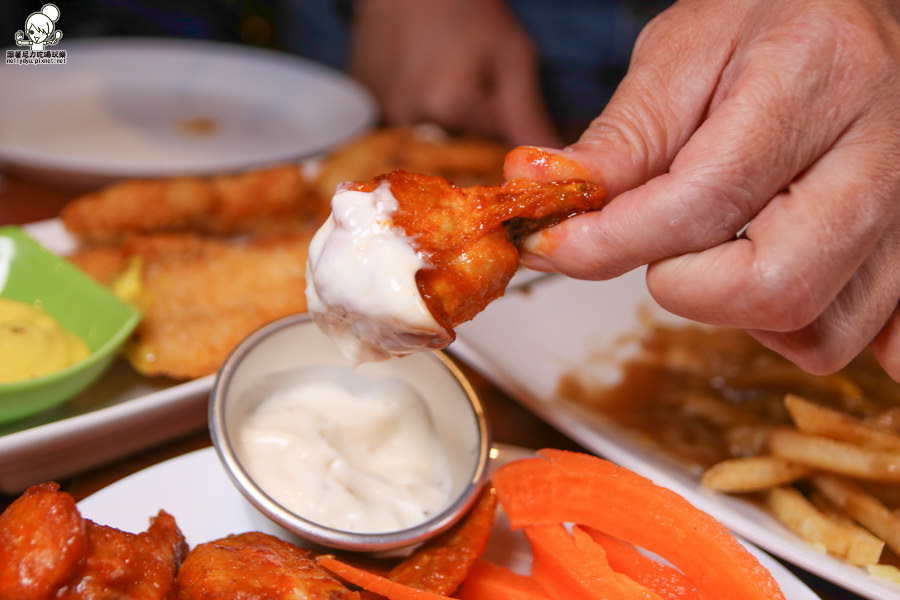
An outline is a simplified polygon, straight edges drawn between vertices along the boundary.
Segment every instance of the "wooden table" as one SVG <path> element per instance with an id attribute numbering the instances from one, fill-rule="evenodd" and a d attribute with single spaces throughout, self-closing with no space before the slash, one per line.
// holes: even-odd
<path id="1" fill-rule="evenodd" d="M 578 450 L 585 450 L 576 443 L 525 409 L 483 377 L 463 363 L 461 367 L 471 379 L 485 405 L 495 441 L 531 448 L 551 447 Z M 165 460 L 193 450 L 209 446 L 211 442 L 206 431 L 201 430 L 182 438 L 173 440 L 60 482 L 62 489 L 72 494 L 77 501 L 130 474 Z M 10 176 L 5 176 L 0 187 L 0 225 L 21 224 L 56 217 L 62 206 L 74 196 L 74 192 L 55 188 Z M 859 597 L 791 565 L 786 565 L 824 600 L 855 599 Z M 14 498 L 0 496 L 0 511 Z"/>

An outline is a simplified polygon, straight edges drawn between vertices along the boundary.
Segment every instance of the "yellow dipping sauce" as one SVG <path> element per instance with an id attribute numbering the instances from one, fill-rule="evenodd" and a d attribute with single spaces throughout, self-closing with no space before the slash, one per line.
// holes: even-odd
<path id="1" fill-rule="evenodd" d="M 30 379 L 60 370 L 87 358 L 90 354 L 90 350 L 85 342 L 59 324 L 55 319 L 39 308 L 22 302 L 0 297 L 0 383 L 5 383 Z"/>

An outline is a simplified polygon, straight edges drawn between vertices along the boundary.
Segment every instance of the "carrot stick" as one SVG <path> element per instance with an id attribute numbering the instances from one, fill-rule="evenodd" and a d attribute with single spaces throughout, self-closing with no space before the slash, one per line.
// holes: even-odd
<path id="1" fill-rule="evenodd" d="M 675 492 L 655 485 L 650 480 L 595 456 L 559 450 L 541 450 L 539 458 L 519 460 L 503 466 L 494 473 L 493 480 L 500 501 L 514 529 L 541 524 L 575 523 L 598 529 L 656 554 L 682 571 L 695 584 L 704 599 L 755 600 L 784 599 L 776 580 L 727 529 L 712 517 L 696 508 Z"/>
<path id="2" fill-rule="evenodd" d="M 570 534 L 563 524 L 525 526 L 524 531 L 531 545 L 533 559 L 531 575 L 551 600 L 661 600 L 657 594 L 624 575 L 615 572 L 610 566 L 603 548 L 594 542 L 587 533 L 575 526 Z"/>
<path id="3" fill-rule="evenodd" d="M 659 594 L 663 600 L 700 600 L 701 596 L 695 585 L 680 571 L 641 552 L 634 546 L 598 530 L 585 528 L 593 540 L 602 546 L 606 552 L 609 563 L 613 570 L 628 576 Z"/>
<path id="4" fill-rule="evenodd" d="M 377 574 L 341 561 L 332 555 L 322 555 L 317 557 L 318 563 L 333 574 L 348 582 L 392 600 L 451 600 L 449 597 L 418 589 L 396 582 Z"/>
<path id="5" fill-rule="evenodd" d="M 517 573 L 504 566 L 494 564 L 485 560 L 480 560 L 473 564 L 466 579 L 460 588 L 457 595 L 460 600 L 549 600 L 530 576 Z"/>

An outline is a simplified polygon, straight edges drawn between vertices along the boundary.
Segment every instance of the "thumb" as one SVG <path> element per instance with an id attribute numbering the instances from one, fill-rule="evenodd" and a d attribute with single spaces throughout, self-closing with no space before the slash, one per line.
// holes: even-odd
<path id="1" fill-rule="evenodd" d="M 708 22 L 700 34 L 695 15 L 676 4 L 645 27 L 636 43 L 628 71 L 605 108 L 575 143 L 557 152 L 580 166 L 590 179 L 604 183 L 611 198 L 667 171 L 675 155 L 699 126 L 710 105 L 728 60 L 733 43 L 725 27 L 710 27 Z M 520 177 L 549 181 L 560 177 L 559 169 L 550 169 L 544 164 L 531 164 L 524 161 L 508 161 L 505 174 L 508 179 Z M 698 47 L 698 39 L 706 40 Z"/>

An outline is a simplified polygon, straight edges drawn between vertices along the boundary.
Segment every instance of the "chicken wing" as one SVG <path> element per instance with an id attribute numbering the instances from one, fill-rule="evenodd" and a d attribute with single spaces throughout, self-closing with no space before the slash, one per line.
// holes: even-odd
<path id="1" fill-rule="evenodd" d="M 174 589 L 175 576 L 188 550 L 186 542 L 173 517 L 161 510 L 158 515 L 152 519 L 148 531 L 135 534 L 87 521 L 86 526 L 88 545 L 87 552 L 69 582 L 57 590 L 54 599 L 59 600 L 94 600 L 120 598 L 132 600 L 169 600 Z"/>
<path id="2" fill-rule="evenodd" d="M 161 510 L 146 532 L 135 534 L 104 526 L 82 518 L 71 495 L 59 491 L 56 483 L 45 483 L 31 487 L 8 507 L 0 517 L 0 598 L 14 598 L 18 600 L 96 600 L 118 598 L 128 598 L 132 600 L 168 600 L 174 587 L 175 575 L 187 551 L 186 543 L 172 516 Z"/>
<path id="3" fill-rule="evenodd" d="M 176 600 L 219 600 L 230 598 L 245 600 L 359 600 L 359 594 L 350 590 L 317 564 L 313 552 L 261 532 L 248 532 L 201 544 L 193 549 L 182 566 L 176 580 Z"/>
<path id="4" fill-rule="evenodd" d="M 503 293 L 519 265 L 518 242 L 526 235 L 580 213 L 601 208 L 606 200 L 604 185 L 578 178 L 547 183 L 516 178 L 498 186 L 459 187 L 444 178 L 397 170 L 366 182 L 349 182 L 340 186 L 332 201 L 332 214 L 316 234 L 310 246 L 307 273 L 307 305 L 317 322 L 341 347 L 344 353 L 356 361 L 379 360 L 448 345 L 455 338 L 453 327 L 470 319 Z M 529 160 L 544 160 L 540 150 L 522 147 L 509 153 L 514 161 L 527 152 Z M 560 162 L 566 159 L 548 155 L 545 159 Z"/>
<path id="5" fill-rule="evenodd" d="M 492 487 L 486 487 L 477 502 L 462 521 L 452 528 L 435 538 L 428 541 L 391 570 L 388 576 L 393 581 L 419 589 L 442 595 L 449 596 L 461 585 L 472 566 L 483 554 L 491 533 L 496 514 L 498 502 L 496 494 Z"/>
<path id="6" fill-rule="evenodd" d="M 0 516 L 0 598 L 16 598 L 20 600 L 35 600 L 48 598 L 73 576 L 87 552 L 88 545 L 86 526 L 71 496 L 58 491 L 58 485 L 54 483 L 45 483 L 30 488 L 12 503 Z"/>

